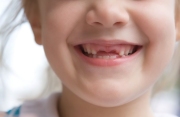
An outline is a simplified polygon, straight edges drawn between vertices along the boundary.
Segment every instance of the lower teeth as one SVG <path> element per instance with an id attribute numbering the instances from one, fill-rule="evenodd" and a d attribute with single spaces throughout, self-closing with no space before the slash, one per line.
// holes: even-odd
<path id="1" fill-rule="evenodd" d="M 91 58 L 95 58 L 104 59 L 113 59 L 126 57 L 126 55 L 120 56 L 101 56 L 89 54 L 87 54 L 85 55 Z M 127 54 L 127 56 L 128 56 L 128 55 Z"/>

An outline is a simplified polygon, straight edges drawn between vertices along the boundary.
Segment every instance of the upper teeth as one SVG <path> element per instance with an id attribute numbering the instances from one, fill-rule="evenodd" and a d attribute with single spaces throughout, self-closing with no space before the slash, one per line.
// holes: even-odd
<path id="1" fill-rule="evenodd" d="M 131 45 L 122 45 L 108 46 L 104 46 L 92 44 L 85 44 L 83 45 L 82 46 L 83 50 L 87 53 L 89 54 L 96 55 L 98 55 L 96 54 L 100 51 L 104 51 L 107 52 L 114 51 L 121 56 L 126 56 L 132 53 L 135 46 Z M 104 57 L 106 57 L 105 55 Z"/>
<path id="2" fill-rule="evenodd" d="M 90 52 L 95 55 L 96 53 L 97 55 L 97 51 L 93 50 L 90 51 Z"/>

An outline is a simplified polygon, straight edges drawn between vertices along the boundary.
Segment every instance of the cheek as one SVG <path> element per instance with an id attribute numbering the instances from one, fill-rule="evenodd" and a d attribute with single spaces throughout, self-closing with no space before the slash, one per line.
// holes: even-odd
<path id="1" fill-rule="evenodd" d="M 149 41 L 149 42 L 153 43 L 162 42 L 162 39 L 165 43 L 168 41 L 174 41 L 175 29 L 175 18 L 174 20 L 175 15 L 174 12 L 173 7 L 167 7 L 167 5 L 161 5 L 160 3 L 158 4 L 152 3 L 152 5 L 147 5 L 147 8 L 143 9 L 143 11 L 141 7 L 138 9 L 137 7 L 136 9 L 133 17 L 135 21 L 140 28 L 142 32 L 146 35 Z"/>
<path id="2" fill-rule="evenodd" d="M 62 1 L 59 2 L 58 1 L 54 7 L 51 6 L 55 4 L 54 3 L 49 6 L 46 10 L 47 11 L 43 11 L 42 20 L 43 18 L 42 25 L 42 41 L 47 58 L 52 68 L 60 78 L 64 78 L 71 77 L 71 78 L 75 77 L 75 69 L 73 65 L 72 55 L 70 53 L 69 46 L 69 42 L 68 44 L 70 34 L 71 34 L 80 20 L 83 12 L 82 7 L 80 7 L 74 2 L 66 2 L 66 4 Z"/>
<path id="3" fill-rule="evenodd" d="M 63 1 L 59 0 L 61 1 L 49 3 L 51 4 L 46 6 L 49 6 L 44 10 L 42 18 L 43 19 L 42 23 L 44 31 L 43 29 L 43 31 L 46 35 L 48 32 L 48 35 L 56 36 L 57 38 L 54 39 L 62 38 L 67 40 L 70 35 L 70 34 L 76 27 L 83 18 L 82 18 L 85 11 L 84 8 L 85 8 L 85 4 L 83 2 L 73 1 Z"/>
<path id="4" fill-rule="evenodd" d="M 75 81 L 77 77 L 76 69 L 74 66 L 73 58 L 69 49 L 69 44 L 68 42 L 72 32 L 76 29 L 76 25 L 78 25 L 78 22 L 81 21 L 83 14 L 82 6 L 82 4 L 80 8 L 78 5 L 70 3 L 66 0 L 66 5 L 62 0 L 55 5 L 55 3 L 51 3 L 45 11 L 42 11 L 42 42 L 45 52 L 47 58 L 49 62 L 49 63 L 56 74 L 61 79 L 63 83 L 68 86 L 72 85 Z"/>
<path id="5" fill-rule="evenodd" d="M 63 60 L 59 62 L 63 62 L 62 63 L 68 62 L 67 59 L 68 58 L 72 58 L 69 56 L 71 56 L 68 48 L 69 44 L 69 37 L 70 37 L 72 32 L 76 29 L 76 26 L 80 20 L 82 16 L 84 9 L 83 11 L 83 7 L 79 7 L 79 5 L 83 6 L 82 4 L 78 4 L 76 0 L 76 2 L 70 1 L 71 2 L 65 1 L 60 1 L 58 2 L 52 2 L 48 7 L 42 14 L 43 14 L 42 17 L 43 21 L 42 22 L 42 42 L 45 49 L 45 51 L 48 55 L 48 53 L 54 54 L 51 56 L 55 56 L 56 59 L 58 55 L 60 57 L 55 61 L 61 60 Z"/>
<path id="6" fill-rule="evenodd" d="M 176 35 L 175 24 L 174 17 L 174 13 L 173 8 L 169 7 L 168 9 L 167 6 L 159 4 L 160 5 L 154 5 L 154 4 L 142 10 L 137 8 L 137 9 L 133 11 L 135 15 L 133 17 L 136 24 L 138 25 L 141 32 L 145 34 L 148 41 L 148 43 L 146 43 L 144 59 L 144 71 L 149 74 L 155 73 L 156 74 L 161 73 L 163 69 L 164 69 L 171 59 L 174 51 Z"/>

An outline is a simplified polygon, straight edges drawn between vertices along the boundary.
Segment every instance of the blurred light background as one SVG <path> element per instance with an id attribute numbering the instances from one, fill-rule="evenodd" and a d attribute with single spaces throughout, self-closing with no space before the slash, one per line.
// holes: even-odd
<path id="1" fill-rule="evenodd" d="M 10 37 L 8 42 L 4 51 L 3 57 L 7 66 L 7 68 L 1 68 L 0 73 L 0 109 L 1 111 L 5 111 L 11 109 L 12 107 L 20 105 L 24 100 L 29 100 L 38 98 L 43 97 L 47 95 L 51 92 L 53 91 L 57 91 L 61 88 L 59 87 L 52 87 L 55 89 L 50 88 L 49 84 L 50 82 L 47 76 L 46 72 L 48 68 L 49 64 L 48 64 L 44 54 L 43 47 L 36 44 L 33 38 L 32 31 L 31 31 L 29 23 L 25 23 L 18 27 L 17 27 Z M 0 14 L 1 16 L 3 12 L 8 4 L 11 0 L 0 0 Z"/>
<path id="2" fill-rule="evenodd" d="M 24 100 L 29 100 L 39 98 L 41 98 L 48 95 L 53 92 L 58 91 L 60 91 L 61 87 L 58 83 L 53 85 L 50 90 L 47 90 L 47 86 L 49 89 L 49 84 L 51 79 L 46 76 L 48 76 L 45 71 L 49 69 L 47 61 L 44 54 L 42 46 L 37 45 L 34 40 L 33 38 L 32 32 L 28 23 L 24 23 L 15 30 L 10 37 L 10 41 L 9 41 L 5 50 L 5 54 L 3 56 L 5 59 L 5 61 L 8 66 L 8 70 L 1 68 L 0 73 L 0 111 L 6 111 L 10 109 L 23 103 Z M 154 111 L 157 112 L 169 113 L 173 114 L 178 115 L 180 116 L 180 112 L 179 110 L 180 106 L 179 97 L 179 90 L 177 89 L 172 89 L 169 91 L 163 91 L 156 94 L 152 99 L 152 103 L 151 103 Z M 1 16 L 3 12 L 8 4 L 11 0 L 0 0 L 0 14 Z M 53 79 L 56 80 L 58 79 Z"/>

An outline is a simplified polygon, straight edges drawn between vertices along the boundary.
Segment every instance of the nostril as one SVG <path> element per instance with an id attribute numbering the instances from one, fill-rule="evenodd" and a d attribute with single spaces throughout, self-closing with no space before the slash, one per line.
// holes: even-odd
<path id="1" fill-rule="evenodd" d="M 95 26 L 96 25 L 102 26 L 102 24 L 98 22 L 94 22 Z"/>
<path id="2" fill-rule="evenodd" d="M 96 26 L 107 26 L 108 24 L 107 23 L 105 24 L 98 22 L 97 22 L 92 23 Z M 113 26 L 120 26 L 124 24 L 121 22 L 117 22 L 112 25 Z M 110 24 L 110 26 L 111 26 L 111 25 Z M 108 27 L 109 27 L 109 26 L 108 25 Z"/>
<path id="3" fill-rule="evenodd" d="M 121 23 L 122 22 L 117 22 L 113 25 L 120 25 Z"/>
<path id="4" fill-rule="evenodd" d="M 124 24 L 121 22 L 117 22 L 113 24 L 115 25 L 113 26 L 119 26 Z"/>

